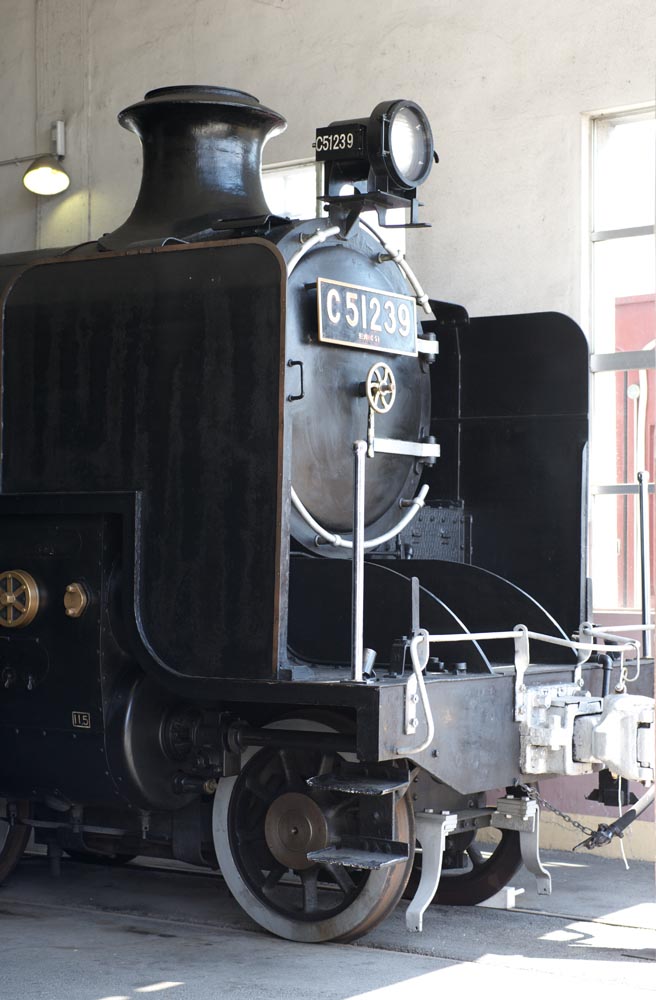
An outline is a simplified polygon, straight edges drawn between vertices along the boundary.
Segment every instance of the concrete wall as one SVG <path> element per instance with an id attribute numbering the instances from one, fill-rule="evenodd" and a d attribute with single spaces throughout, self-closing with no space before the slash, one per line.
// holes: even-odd
<path id="1" fill-rule="evenodd" d="M 0 0 L 0 94 L 2 111 L 0 115 L 0 160 L 32 154 L 36 149 L 36 82 L 35 39 L 36 25 L 34 0 Z M 36 238 L 36 198 L 22 186 L 21 179 L 27 164 L 0 166 L 0 252 L 34 247 Z"/>
<path id="2" fill-rule="evenodd" d="M 377 0 L 167 0 L 1 0 L 0 77 L 4 104 L 0 128 L 0 160 L 24 151 L 36 134 L 45 142 L 48 122 L 62 112 L 67 117 L 71 187 L 65 196 L 38 203 L 37 240 L 42 247 L 79 242 L 116 227 L 129 212 L 139 184 L 139 141 L 115 125 L 116 112 L 153 87 L 183 82 L 223 84 L 247 89 L 289 118 L 288 132 L 267 147 L 268 161 L 310 156 L 314 127 L 336 118 L 368 113 L 379 100 L 403 95 L 419 101 L 430 115 L 442 161 L 421 192 L 433 230 L 409 234 L 412 263 L 431 294 L 465 303 L 474 314 L 553 308 L 580 315 L 581 172 L 581 113 L 653 99 L 656 7 L 651 0 L 468 0 L 405 0 L 401 3 Z M 32 247 L 36 199 L 20 188 L 17 167 L 0 169 L 0 251 Z"/>

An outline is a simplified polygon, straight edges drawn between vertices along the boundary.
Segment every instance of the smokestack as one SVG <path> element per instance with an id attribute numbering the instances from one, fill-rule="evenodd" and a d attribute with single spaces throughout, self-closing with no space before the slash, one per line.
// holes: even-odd
<path id="1" fill-rule="evenodd" d="M 99 242 L 106 249 L 122 249 L 136 243 L 164 241 L 168 238 L 184 239 L 220 226 L 221 221 L 243 220 L 269 215 L 261 184 L 261 160 L 263 147 L 268 138 L 285 130 L 286 121 L 281 115 L 265 107 L 252 95 L 228 88 L 197 86 L 162 87 L 147 93 L 144 100 L 123 110 L 118 117 L 119 123 L 139 136 L 143 149 L 143 169 L 141 187 L 131 215 L 117 230 L 103 236 Z"/>

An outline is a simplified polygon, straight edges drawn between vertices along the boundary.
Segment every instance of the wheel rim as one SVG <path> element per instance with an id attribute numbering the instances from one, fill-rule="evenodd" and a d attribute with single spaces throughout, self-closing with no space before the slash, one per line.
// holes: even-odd
<path id="1" fill-rule="evenodd" d="M 503 888 L 518 871 L 522 863 L 519 836 L 515 831 L 502 830 L 499 842 L 495 845 L 483 843 L 475 838 L 465 849 L 468 865 L 466 870 L 446 869 L 435 896 L 435 902 L 444 905 L 474 905 L 491 897 Z"/>
<path id="2" fill-rule="evenodd" d="M 304 778 L 332 770 L 337 755 L 315 752 L 267 749 L 247 752 L 240 776 L 221 780 L 215 797 L 213 821 L 215 845 L 221 871 L 233 895 L 248 914 L 267 930 L 287 939 L 309 942 L 354 940 L 374 927 L 398 903 L 412 868 L 412 850 L 408 862 L 375 871 L 360 872 L 338 866 L 318 865 L 307 860 L 306 852 L 326 845 L 331 838 L 355 829 L 357 797 L 334 793 L 310 794 Z M 414 844 L 413 813 L 405 798 L 397 804 L 397 839 Z M 285 720 L 273 726 L 329 731 L 333 728 L 304 720 Z"/>
<path id="3" fill-rule="evenodd" d="M 29 826 L 17 823 L 12 827 L 2 818 L 0 818 L 0 884 L 6 880 L 11 874 L 20 860 L 27 846 L 30 836 L 31 830 Z M 28 802 L 19 802 L 17 809 L 17 819 L 26 819 L 29 815 L 30 807 Z"/>

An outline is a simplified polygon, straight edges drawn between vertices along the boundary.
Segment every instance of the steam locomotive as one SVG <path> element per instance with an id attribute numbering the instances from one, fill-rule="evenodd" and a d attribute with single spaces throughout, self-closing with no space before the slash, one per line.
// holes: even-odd
<path id="1" fill-rule="evenodd" d="M 352 940 L 374 927 L 408 893 L 407 925 L 417 931 L 428 903 L 473 904 L 502 888 L 524 860 L 547 892 L 550 880 L 539 860 L 537 778 L 606 770 L 649 785 L 654 780 L 653 701 L 624 692 L 629 644 L 612 648 L 622 660 L 619 693 L 600 691 L 609 648 L 600 646 L 588 621 L 585 555 L 588 350 L 577 324 L 557 313 L 470 319 L 463 307 L 431 297 L 385 235 L 388 210 L 404 208 L 408 226 L 419 226 L 417 191 L 435 160 L 430 125 L 419 105 L 401 100 L 382 103 L 369 116 L 318 128 L 315 152 L 324 165 L 323 216 L 305 222 L 271 215 L 261 185 L 261 149 L 286 121 L 241 90 L 192 86 L 157 89 L 118 117 L 143 143 L 144 179 L 127 222 L 89 245 L 0 257 L 2 380 L 0 574 L 0 878 L 11 873 L 33 832 L 57 868 L 63 855 L 122 863 L 137 855 L 173 858 L 220 870 L 232 893 L 254 920 L 277 935 L 299 941 Z"/>

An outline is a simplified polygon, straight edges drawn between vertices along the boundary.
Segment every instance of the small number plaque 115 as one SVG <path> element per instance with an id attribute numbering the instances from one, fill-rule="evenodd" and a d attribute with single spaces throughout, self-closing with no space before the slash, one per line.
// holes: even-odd
<path id="1" fill-rule="evenodd" d="M 319 341 L 403 355 L 417 356 L 416 304 L 413 297 L 376 289 L 320 278 L 317 283 Z"/>

